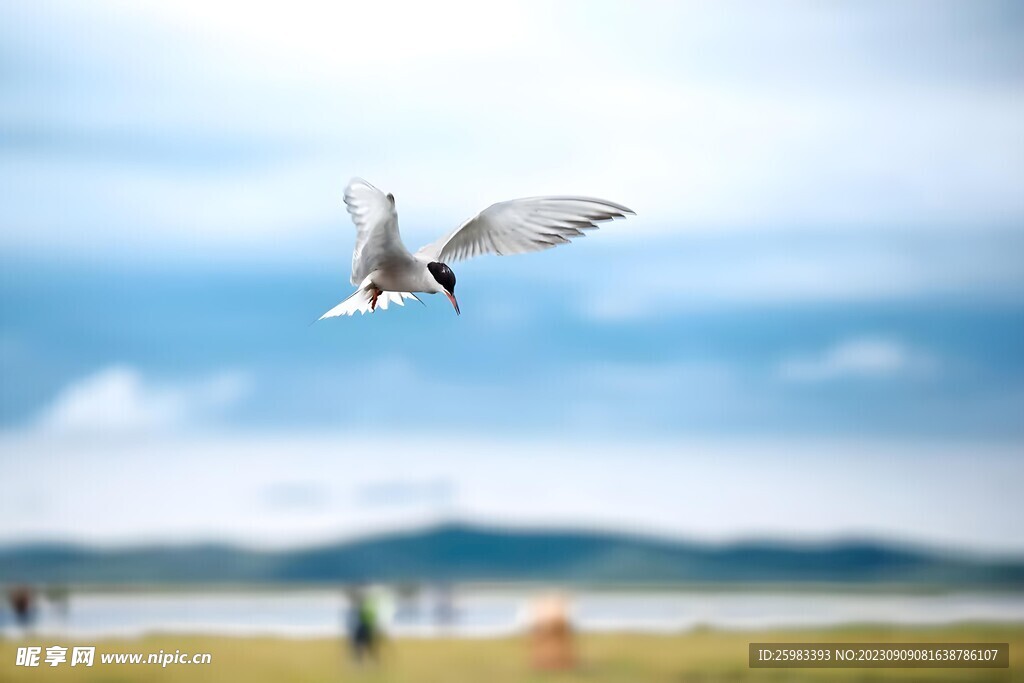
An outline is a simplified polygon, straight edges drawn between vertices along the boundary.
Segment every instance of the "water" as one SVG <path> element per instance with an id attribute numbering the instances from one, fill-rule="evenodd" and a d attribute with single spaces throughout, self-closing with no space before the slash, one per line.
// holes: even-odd
<path id="1" fill-rule="evenodd" d="M 824 627 L 858 623 L 934 625 L 968 621 L 1024 622 L 1024 594 L 1008 593 L 881 594 L 808 592 L 620 592 L 578 591 L 568 594 L 572 621 L 582 631 L 680 632 L 703 626 L 722 629 L 757 629 L 779 627 Z M 43 602 L 34 629 L 37 634 L 101 637 L 139 635 L 152 632 L 300 637 L 339 637 L 343 630 L 348 603 L 340 591 L 233 592 L 97 593 L 72 595 L 66 613 Z M 391 635 L 407 637 L 443 635 L 478 637 L 516 633 L 526 627 L 529 604 L 539 591 L 504 589 L 467 589 L 454 592 L 448 601 L 431 592 L 403 600 L 384 593 L 379 601 L 383 623 Z M 7 636 L 17 633 L 9 613 L 0 612 L 0 632 Z"/>

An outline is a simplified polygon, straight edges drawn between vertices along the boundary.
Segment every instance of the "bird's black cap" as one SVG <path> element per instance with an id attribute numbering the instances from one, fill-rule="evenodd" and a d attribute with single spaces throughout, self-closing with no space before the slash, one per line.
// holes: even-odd
<path id="1" fill-rule="evenodd" d="M 456 282 L 456 278 L 453 272 L 446 264 L 438 262 L 431 262 L 426 266 L 434 278 L 449 294 L 454 294 Z"/>

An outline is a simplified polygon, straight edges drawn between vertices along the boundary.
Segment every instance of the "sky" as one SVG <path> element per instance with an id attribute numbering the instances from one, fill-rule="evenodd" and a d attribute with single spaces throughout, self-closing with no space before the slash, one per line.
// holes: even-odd
<path id="1" fill-rule="evenodd" d="M 1019 492 L 1024 477 L 1024 11 L 1012 2 L 439 3 L 55 2 L 0 5 L 0 478 L 11 492 L 0 501 L 0 542 L 65 539 L 102 543 L 221 540 L 260 545 L 307 543 L 444 519 L 621 528 L 699 539 L 876 537 L 998 553 L 1024 554 Z M 403 236 L 414 250 L 495 201 L 542 194 L 585 194 L 624 203 L 638 214 L 551 252 L 454 264 L 462 317 L 436 298 L 366 317 L 310 323 L 347 295 L 353 230 L 342 203 L 343 186 L 356 175 L 395 195 Z"/>

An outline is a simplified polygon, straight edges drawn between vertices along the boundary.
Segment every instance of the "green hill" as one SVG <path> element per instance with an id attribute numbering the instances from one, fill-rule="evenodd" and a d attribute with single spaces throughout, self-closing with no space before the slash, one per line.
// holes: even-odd
<path id="1" fill-rule="evenodd" d="M 311 548 L 280 551 L 260 551 L 223 545 L 173 546 L 103 549 L 57 544 L 0 547 L 0 582 L 117 583 L 311 583 L 385 581 L 536 581 L 634 583 L 800 583 L 807 582 L 880 583 L 1024 588 L 1024 561 L 998 560 L 936 552 L 872 542 L 792 543 L 754 542 L 714 545 L 612 533 L 559 530 L 489 528 L 463 525 L 444 525 L 420 530 L 385 534 Z"/>

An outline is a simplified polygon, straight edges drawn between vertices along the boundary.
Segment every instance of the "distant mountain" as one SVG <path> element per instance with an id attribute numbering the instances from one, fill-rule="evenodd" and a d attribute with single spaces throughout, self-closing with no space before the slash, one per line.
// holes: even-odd
<path id="1" fill-rule="evenodd" d="M 460 525 L 444 525 L 421 530 L 386 534 L 307 549 L 280 551 L 255 551 L 223 545 L 166 546 L 125 549 L 99 549 L 59 544 L 0 547 L 0 583 L 232 583 L 283 583 L 517 581 L 546 581 L 592 583 L 717 583 L 722 584 L 818 582 L 1024 588 L 1024 561 L 992 560 L 903 548 L 874 542 L 843 542 L 808 544 L 759 542 L 713 545 L 610 533 L 558 530 L 501 529 Z"/>

